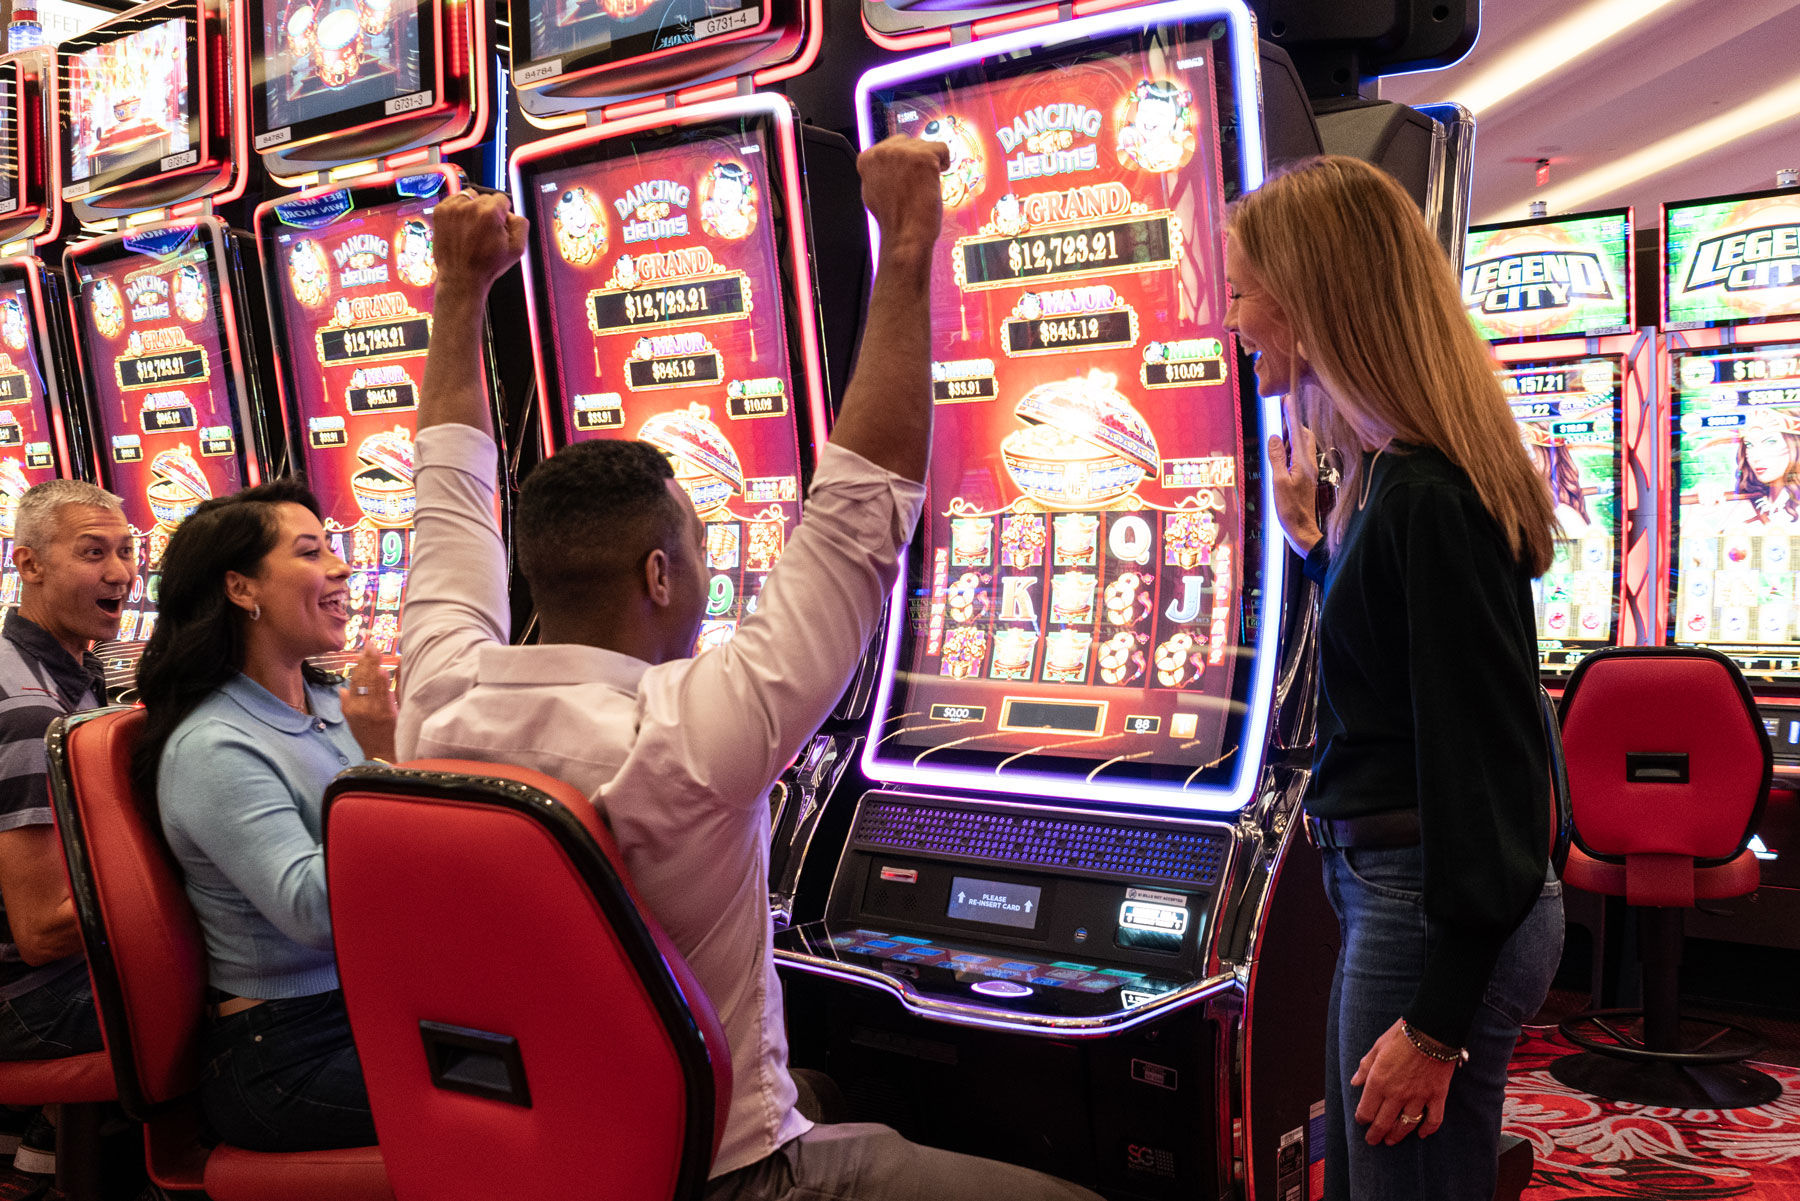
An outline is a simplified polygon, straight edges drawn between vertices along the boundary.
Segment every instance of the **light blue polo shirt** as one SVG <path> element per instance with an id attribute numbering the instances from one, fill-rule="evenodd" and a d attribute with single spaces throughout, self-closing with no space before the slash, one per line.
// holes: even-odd
<path id="1" fill-rule="evenodd" d="M 211 693 L 177 729 L 164 749 L 158 773 L 158 798 L 163 831 L 184 873 L 186 890 L 204 932 L 211 985 L 235 996 L 269 999 L 309 996 L 337 988 L 322 841 L 322 801 L 327 784 L 345 767 L 366 761 L 329 686 L 307 685 L 311 715 L 293 708 L 241 673 Z"/>

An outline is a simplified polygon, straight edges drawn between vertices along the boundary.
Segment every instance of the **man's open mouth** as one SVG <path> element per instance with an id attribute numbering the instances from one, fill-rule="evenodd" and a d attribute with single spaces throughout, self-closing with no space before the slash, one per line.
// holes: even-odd
<path id="1" fill-rule="evenodd" d="M 108 597 L 98 598 L 96 603 L 108 616 L 116 618 L 120 615 L 126 598 L 122 595 L 117 597 Z"/>

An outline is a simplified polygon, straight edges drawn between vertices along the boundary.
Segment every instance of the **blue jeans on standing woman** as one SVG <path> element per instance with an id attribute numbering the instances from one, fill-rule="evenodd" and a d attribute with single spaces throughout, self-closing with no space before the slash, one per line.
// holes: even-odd
<path id="1" fill-rule="evenodd" d="M 1468 1061 L 1451 1078 L 1443 1126 L 1426 1140 L 1413 1133 L 1394 1146 L 1366 1144 L 1366 1127 L 1354 1118 L 1361 1090 L 1349 1084 L 1362 1058 L 1410 1004 L 1422 975 L 1428 942 L 1436 933 L 1424 914 L 1422 848 L 1323 850 L 1325 889 L 1339 920 L 1342 942 L 1333 981 L 1327 1027 L 1326 1201 L 1491 1201 L 1496 1184 L 1502 1110 L 1508 1066 L 1524 1020 L 1541 1007 L 1559 962 L 1564 931 L 1561 884 L 1552 874 L 1534 906 L 1502 949 L 1467 1040 Z"/>
<path id="2" fill-rule="evenodd" d="M 301 1151 L 374 1145 L 376 1138 L 365 1085 L 351 1032 L 341 989 L 311 996 L 270 1000 L 212 1022 L 205 1036 L 206 1069 L 199 1088 L 202 1106 L 211 1128 L 228 1144 L 255 1151 Z"/>

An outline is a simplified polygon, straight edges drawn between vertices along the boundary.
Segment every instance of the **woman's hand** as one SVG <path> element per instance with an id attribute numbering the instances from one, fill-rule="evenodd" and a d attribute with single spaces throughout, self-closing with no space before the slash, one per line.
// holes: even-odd
<path id="1" fill-rule="evenodd" d="M 373 641 L 367 641 L 350 673 L 349 682 L 339 693 L 342 710 L 353 735 L 367 758 L 391 761 L 395 758 L 395 733 L 397 722 L 397 708 L 387 671 L 382 667 L 380 654 Z"/>
<path id="2" fill-rule="evenodd" d="M 1287 541 L 1298 555 L 1305 557 L 1323 537 L 1316 518 L 1318 477 L 1316 440 L 1310 430 L 1294 418 L 1291 394 L 1283 403 L 1285 423 L 1292 441 L 1291 456 L 1281 436 L 1273 435 L 1268 439 L 1267 448 L 1276 512 Z"/>
<path id="3" fill-rule="evenodd" d="M 1405 1036 L 1399 1019 L 1377 1041 L 1361 1061 L 1350 1083 L 1363 1089 L 1355 1114 L 1356 1120 L 1369 1126 L 1365 1140 L 1371 1145 L 1396 1145 L 1415 1130 L 1421 1139 L 1437 1131 L 1444 1119 L 1447 1093 L 1457 1064 L 1453 1061 L 1439 1061 L 1421 1053 Z M 1401 1121 L 1403 1115 L 1420 1121 Z"/>

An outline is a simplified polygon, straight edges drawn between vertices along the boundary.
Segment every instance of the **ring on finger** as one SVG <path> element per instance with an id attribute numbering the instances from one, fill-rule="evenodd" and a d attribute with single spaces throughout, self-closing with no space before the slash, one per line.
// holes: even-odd
<path id="1" fill-rule="evenodd" d="M 1410 1116 L 1403 1113 L 1399 1115 L 1399 1122 L 1406 1125 L 1417 1124 L 1423 1120 L 1423 1114 L 1415 1116 Z"/>

